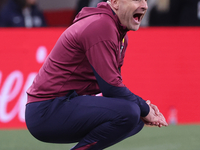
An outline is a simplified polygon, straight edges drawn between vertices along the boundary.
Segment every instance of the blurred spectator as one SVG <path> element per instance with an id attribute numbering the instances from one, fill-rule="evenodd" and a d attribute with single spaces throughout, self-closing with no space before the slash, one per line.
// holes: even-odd
<path id="1" fill-rule="evenodd" d="M 36 0 L 8 0 L 8 1 L 1 10 L 0 15 L 0 27 L 38 27 L 42 27 L 46 26 L 46 23 L 43 14 L 38 8 L 36 2 Z"/>
<path id="2" fill-rule="evenodd" d="M 170 9 L 170 0 L 156 0 L 155 3 L 155 4 L 151 10 L 150 9 L 149 20 L 149 26 L 166 26 L 171 25 L 170 17 L 169 13 Z M 175 1 L 177 0 L 172 0 Z"/>
<path id="3" fill-rule="evenodd" d="M 170 3 L 170 9 L 171 25 L 176 26 L 200 26 L 200 0 L 171 0 Z"/>
<path id="4" fill-rule="evenodd" d="M 149 25 L 152 26 L 200 26 L 200 0 L 156 0 L 156 4 L 153 8 L 150 13 Z"/>
<path id="5" fill-rule="evenodd" d="M 2 7 L 7 0 L 0 0 L 0 11 Z"/>
<path id="6" fill-rule="evenodd" d="M 105 2 L 108 0 L 79 0 L 77 4 L 76 12 L 76 16 L 79 12 L 79 10 L 80 12 L 82 8 L 85 7 L 96 7 L 99 2 Z"/>

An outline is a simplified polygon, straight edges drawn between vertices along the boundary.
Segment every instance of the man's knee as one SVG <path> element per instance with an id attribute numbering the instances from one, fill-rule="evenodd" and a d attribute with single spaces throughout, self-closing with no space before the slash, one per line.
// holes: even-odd
<path id="1" fill-rule="evenodd" d="M 120 116 L 121 114 L 121 119 L 124 125 L 125 126 L 131 130 L 136 126 L 138 125 L 140 118 L 140 111 L 141 113 L 139 106 L 136 104 L 132 102 L 130 103 L 128 103 L 121 107 L 121 110 L 119 110 Z"/>

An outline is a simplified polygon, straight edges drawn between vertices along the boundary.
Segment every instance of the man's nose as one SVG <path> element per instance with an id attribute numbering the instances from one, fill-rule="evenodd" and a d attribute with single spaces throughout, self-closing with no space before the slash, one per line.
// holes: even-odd
<path id="1" fill-rule="evenodd" d="M 142 0 L 141 3 L 141 7 L 143 10 L 147 10 L 148 9 L 148 5 L 146 0 Z"/>

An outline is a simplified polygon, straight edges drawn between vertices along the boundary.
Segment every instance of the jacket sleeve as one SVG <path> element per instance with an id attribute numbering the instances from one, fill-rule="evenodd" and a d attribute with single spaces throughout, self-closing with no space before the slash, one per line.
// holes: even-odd
<path id="1" fill-rule="evenodd" d="M 118 65 L 117 58 L 118 57 L 117 53 L 118 53 L 116 45 L 113 42 L 109 41 L 102 41 L 94 45 L 88 50 L 87 49 L 86 55 L 92 68 L 103 96 L 107 97 L 120 98 L 128 100 L 133 101 L 138 104 L 141 110 L 141 116 L 144 117 L 149 114 L 149 107 L 145 100 L 134 94 L 122 83 L 122 78 L 120 73 L 118 69 Z"/>

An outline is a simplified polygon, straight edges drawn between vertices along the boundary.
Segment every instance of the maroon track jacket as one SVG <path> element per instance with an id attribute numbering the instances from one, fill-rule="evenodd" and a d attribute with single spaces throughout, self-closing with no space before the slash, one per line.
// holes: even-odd
<path id="1" fill-rule="evenodd" d="M 122 65 L 128 40 L 126 34 L 128 30 L 120 22 L 117 16 L 106 2 L 101 2 L 97 8 L 93 8 L 85 7 L 76 17 L 73 24 L 63 32 L 39 72 L 30 88 L 27 90 L 28 96 L 28 103 L 33 102 L 47 100 L 66 95 L 71 90 L 75 90 L 80 95 L 94 95 L 101 92 L 107 97 L 116 97 L 134 101 L 138 104 L 141 109 L 141 116 L 146 116 L 150 110 L 145 101 L 128 90 L 122 82 L 122 78 L 119 69 Z"/>

